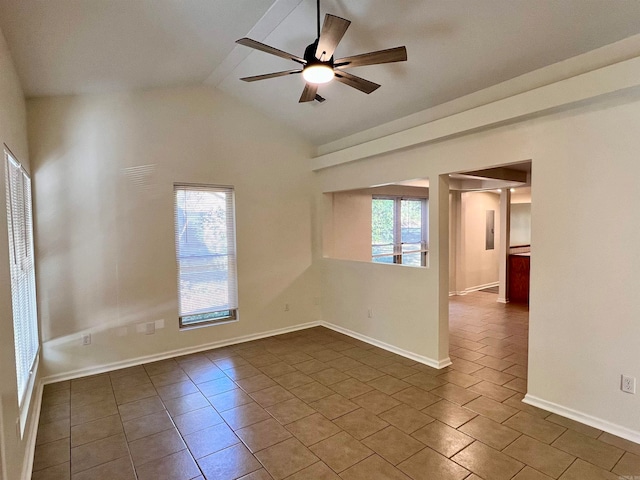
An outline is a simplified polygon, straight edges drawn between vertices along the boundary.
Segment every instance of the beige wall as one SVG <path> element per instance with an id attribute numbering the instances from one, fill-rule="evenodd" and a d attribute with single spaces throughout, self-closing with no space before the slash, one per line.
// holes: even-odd
<path id="1" fill-rule="evenodd" d="M 640 376 L 640 339 L 635 286 L 640 283 L 640 260 L 632 254 L 640 240 L 640 228 L 631 209 L 639 200 L 633 181 L 640 175 L 640 140 L 634 131 L 640 120 L 640 101 L 620 96 L 586 107 L 419 146 L 320 171 L 316 176 L 314 204 L 310 204 L 309 146 L 264 117 L 207 87 L 115 95 L 38 99 L 29 102 L 30 145 L 34 177 L 39 300 L 47 374 L 62 374 L 302 323 L 323 316 L 325 320 L 431 360 L 445 362 L 448 352 L 446 313 L 449 259 L 449 209 L 446 173 L 534 159 L 536 203 L 532 213 L 532 236 L 537 248 L 532 260 L 529 394 L 640 435 L 640 395 L 625 395 L 619 391 L 619 373 Z M 240 323 L 178 333 L 171 186 L 174 181 L 236 185 L 237 202 Z M 315 210 L 328 208 L 323 193 L 426 177 L 430 177 L 430 268 L 423 269 L 321 258 L 321 220 L 314 224 Z M 13 424 L 17 411 L 10 330 L 8 264 L 0 259 L 0 341 L 3 435 L 9 479 L 18 478 L 25 445 L 15 438 Z M 3 41 L 0 59 L 0 136 L 22 161 L 27 161 L 23 97 Z M 136 324 L 163 319 L 166 326 L 150 337 L 135 333 Z M 0 204 L 0 254 L 7 251 L 5 209 Z M 80 333 L 92 332 L 93 345 L 81 347 Z M 313 304 L 322 289 L 322 312 Z M 581 199 L 579 211 L 566 199 Z M 320 289 L 313 268 L 321 269 Z M 593 228 L 594 217 L 603 221 L 599 228 Z M 589 185 L 591 195 L 584 197 L 584 185 Z"/>
<path id="2" fill-rule="evenodd" d="M 463 192 L 462 197 L 462 222 L 464 222 L 462 243 L 463 247 L 461 270 L 464 270 L 464 284 L 458 284 L 458 291 L 473 290 L 486 285 L 498 282 L 499 268 L 500 218 L 500 195 L 493 192 Z M 494 249 L 486 250 L 486 213 L 489 209 L 494 211 Z"/>
<path id="3" fill-rule="evenodd" d="M 348 260 L 371 262 L 372 248 L 372 196 L 379 195 L 400 196 L 418 198 L 429 198 L 429 188 L 395 185 L 330 193 L 325 194 L 323 201 L 324 206 L 323 251 L 323 257 Z"/>
<path id="4" fill-rule="evenodd" d="M 433 206 L 434 199 L 438 194 L 438 183 L 430 179 L 430 189 L 406 187 L 387 187 L 375 191 L 382 194 L 400 194 L 429 197 L 429 243 L 430 255 L 428 269 L 331 258 L 324 258 L 322 273 L 322 319 L 327 322 L 392 346 L 432 364 L 447 362 L 447 353 L 442 357 L 438 357 L 441 326 L 437 323 L 424 322 L 424 318 L 438 318 L 438 303 L 436 299 L 440 289 L 438 277 L 429 270 L 438 268 L 437 260 L 433 263 L 432 252 L 439 247 L 438 231 L 433 229 L 441 214 Z M 334 168 L 318 173 L 316 186 L 320 188 L 318 200 L 325 210 L 323 214 L 327 217 L 327 209 L 333 208 L 332 203 L 326 200 L 329 196 L 322 192 L 354 189 L 369 193 L 369 200 L 373 190 L 365 186 L 403 180 L 402 177 L 392 179 L 388 182 L 378 182 L 352 172 L 354 165 L 348 165 L 342 168 Z M 333 224 L 325 219 L 324 228 L 331 231 Z M 405 178 L 424 178 L 423 174 L 415 176 Z M 347 173 L 343 179 L 339 170 Z M 338 234 L 334 232 L 332 237 L 339 238 Z"/>
<path id="5" fill-rule="evenodd" d="M 328 248 L 323 252 L 324 256 L 338 259 L 364 261 L 370 262 L 372 249 L 371 245 L 372 231 L 371 221 L 372 209 L 372 194 L 364 191 L 339 192 L 330 194 L 332 202 L 331 218 L 326 221 L 333 223 L 331 230 L 333 237 L 325 243 L 334 248 Z"/>
<path id="6" fill-rule="evenodd" d="M 6 480 L 21 479 L 23 465 L 28 448 L 26 436 L 23 440 L 17 433 L 15 422 L 19 415 L 18 406 L 11 298 L 10 267 L 9 263 L 5 187 L 5 174 L 4 157 L 2 157 L 0 172 L 0 264 L 0 416 L 2 430 L 0 432 L 0 453 L 4 458 L 0 457 L 0 478 L 4 472 Z M 27 144 L 26 115 L 23 93 L 4 37 L 0 31 L 0 143 L 6 144 L 24 167 L 29 170 L 29 160 Z M 27 418 L 27 432 L 34 419 Z"/>
<path id="7" fill-rule="evenodd" d="M 511 205 L 525 203 L 532 203 L 531 192 L 531 187 L 520 187 L 515 189 L 511 194 Z"/>
<path id="8" fill-rule="evenodd" d="M 426 268 L 418 268 L 399 265 L 384 265 L 371 263 L 371 203 L 373 195 L 390 195 L 425 198 L 430 198 L 429 188 L 394 185 L 337 192 L 323 194 L 324 215 L 323 250 L 325 267 L 331 271 L 330 276 L 324 276 L 322 288 L 323 300 L 323 320 L 376 339 L 381 339 L 389 345 L 419 355 L 425 350 L 424 339 L 431 338 L 435 342 L 426 349 L 437 349 L 438 327 L 426 324 L 417 327 L 423 330 L 421 335 L 417 335 L 413 343 L 404 343 L 405 332 L 399 331 L 397 323 L 392 320 L 397 316 L 405 315 L 409 318 L 415 317 L 431 307 L 429 303 L 430 296 L 424 292 L 422 283 L 426 277 Z M 390 296 L 399 301 L 391 303 L 386 300 Z M 362 284 L 358 282 L 358 278 L 367 278 Z M 353 302 L 353 294 L 361 301 Z M 403 279 L 412 279 L 409 284 Z M 346 285 L 349 289 L 342 291 Z"/>
<path id="9" fill-rule="evenodd" d="M 28 102 L 29 137 L 34 171 L 39 300 L 44 346 L 43 364 L 46 375 L 77 374 L 98 367 L 305 323 L 319 319 L 318 286 L 312 267 L 311 173 L 308 167 L 310 146 L 277 124 L 214 89 L 213 88 L 158 89 L 140 93 L 35 99 Z M 239 322 L 186 331 L 178 331 L 176 266 L 174 241 L 173 182 L 234 185 L 236 196 Z M 137 334 L 137 326 L 152 321 L 165 325 L 153 335 Z M 81 333 L 92 333 L 92 345 L 81 346 Z"/>
<path id="10" fill-rule="evenodd" d="M 640 334 L 636 325 L 640 314 L 635 287 L 640 283 L 640 258 L 632 253 L 640 242 L 640 227 L 633 209 L 639 199 L 634 183 L 640 174 L 640 164 L 637 160 L 640 138 L 634 131 L 640 120 L 640 102 L 631 94 L 598 101 L 591 105 L 477 133 L 459 136 L 317 171 L 317 193 L 425 177 L 431 178 L 430 212 L 431 218 L 431 268 L 414 270 L 333 260 L 323 260 L 323 302 L 325 319 L 433 359 L 441 359 L 447 356 L 446 323 L 448 268 L 448 197 L 440 193 L 447 183 L 444 174 L 533 159 L 535 205 L 532 211 L 532 241 L 537 247 L 531 263 L 530 351 L 528 395 L 570 412 L 577 412 L 585 419 L 592 418 L 618 432 L 640 440 L 640 396 L 621 393 L 619 386 L 621 372 L 640 377 Z M 368 321 L 362 318 L 369 302 L 384 305 L 385 314 Z M 584 196 L 584 186 L 589 185 L 590 195 Z"/>
<path id="11" fill-rule="evenodd" d="M 422 357 L 427 361 L 444 360 L 430 353 L 438 351 L 439 329 L 437 323 L 422 320 L 434 317 L 433 307 L 437 307 L 434 297 L 438 290 L 434 275 L 426 268 L 415 268 L 398 265 L 331 259 L 323 259 L 322 293 L 323 320 L 327 322 L 379 341 Z"/>
<path id="12" fill-rule="evenodd" d="M 450 196 L 449 255 L 449 294 L 463 294 L 498 282 L 499 270 L 500 216 L 500 195 L 495 192 L 462 192 L 452 191 Z M 494 250 L 486 250 L 486 210 L 494 210 Z"/>

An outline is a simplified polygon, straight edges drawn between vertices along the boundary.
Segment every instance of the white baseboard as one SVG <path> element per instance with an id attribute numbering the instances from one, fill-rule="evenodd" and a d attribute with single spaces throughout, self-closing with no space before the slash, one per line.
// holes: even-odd
<path id="1" fill-rule="evenodd" d="M 462 294 L 461 292 L 462 295 L 473 292 L 479 291 L 488 288 L 494 287 L 498 287 L 499 286 L 499 282 L 492 282 L 490 283 L 484 284 L 466 288 Z"/>
<path id="2" fill-rule="evenodd" d="M 201 352 L 212 349 L 246 342 L 314 327 L 321 325 L 321 322 L 316 321 L 283 328 L 254 334 L 247 335 L 210 343 L 168 351 L 156 354 L 142 356 L 122 361 L 114 362 L 56 374 L 45 377 L 41 380 L 43 384 L 54 383 L 107 372 L 121 369 L 184 355 Z"/>
<path id="3" fill-rule="evenodd" d="M 452 364 L 450 358 L 438 361 L 397 347 L 328 322 L 316 321 L 284 328 L 253 334 L 186 348 L 173 350 L 151 355 L 142 356 L 122 361 L 94 366 L 47 376 L 41 379 L 42 385 L 84 377 L 121 369 L 175 357 L 241 343 L 291 332 L 311 328 L 318 326 L 323 326 L 399 355 L 434 368 L 440 369 Z"/>
<path id="4" fill-rule="evenodd" d="M 452 364 L 449 357 L 440 361 L 417 354 L 328 322 L 320 321 L 315 321 L 288 327 L 254 334 L 231 338 L 226 340 L 173 350 L 151 355 L 142 356 L 126 360 L 79 369 L 47 376 L 42 378 L 39 385 L 38 416 L 40 411 L 43 385 L 89 376 L 171 358 L 178 356 L 185 355 L 273 336 L 320 326 L 342 333 L 375 346 L 434 368 L 440 369 Z"/>
<path id="5" fill-rule="evenodd" d="M 622 426 L 610 422 L 572 409 L 540 398 L 529 394 L 526 394 L 522 402 L 579 422 L 636 443 L 640 443 L 640 432 L 632 430 Z"/>
<path id="6" fill-rule="evenodd" d="M 391 352 L 397 354 L 415 361 L 437 369 L 443 368 L 452 364 L 452 363 L 449 357 L 440 361 L 414 353 L 356 332 L 328 322 L 322 321 L 321 320 L 320 325 L 335 331 L 349 336 Z"/>
<path id="7" fill-rule="evenodd" d="M 482 290 L 488 288 L 495 287 L 499 286 L 499 282 L 493 282 L 485 284 L 469 287 L 461 291 L 450 291 L 448 296 L 463 296 L 470 293 Z"/>
<path id="8" fill-rule="evenodd" d="M 31 479 L 39 418 L 41 410 L 43 389 L 44 385 L 97 374 L 189 354 L 241 343 L 282 334 L 315 327 L 322 326 L 357 339 L 375 346 L 434 368 L 440 369 L 452 364 L 449 357 L 438 361 L 397 347 L 328 322 L 316 321 L 284 328 L 238 337 L 216 342 L 164 352 L 157 354 L 142 356 L 122 361 L 65 372 L 44 377 L 38 382 L 33 415 L 33 420 L 29 427 L 26 453 L 22 479 L 27 480 Z"/>

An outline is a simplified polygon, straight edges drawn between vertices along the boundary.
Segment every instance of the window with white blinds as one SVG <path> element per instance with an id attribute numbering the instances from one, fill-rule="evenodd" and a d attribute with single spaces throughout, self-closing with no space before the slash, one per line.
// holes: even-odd
<path id="1" fill-rule="evenodd" d="M 235 232 L 234 191 L 231 187 L 190 185 L 178 184 L 174 186 L 175 206 L 175 227 L 178 274 L 179 309 L 180 327 L 186 327 L 208 323 L 215 323 L 237 319 L 238 308 Z"/>
<path id="2" fill-rule="evenodd" d="M 37 323 L 35 281 L 35 272 L 33 256 L 33 238 L 31 192 L 30 178 L 11 154 L 5 150 L 6 199 L 8 227 L 12 304 L 17 377 L 19 405 L 23 403 L 39 348 L 38 327 Z"/>

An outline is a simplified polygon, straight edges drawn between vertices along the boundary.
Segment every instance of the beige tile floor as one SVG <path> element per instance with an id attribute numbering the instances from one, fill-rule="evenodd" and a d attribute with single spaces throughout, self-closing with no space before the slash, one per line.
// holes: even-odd
<path id="1" fill-rule="evenodd" d="M 497 304 L 494 294 L 480 292 L 451 299 L 451 367 L 439 371 L 321 327 L 46 386 L 34 463 L 33 480 L 226 479 L 355 480 L 388 479 L 439 480 L 539 480 L 553 478 L 572 480 L 640 478 L 640 446 L 520 402 L 526 389 L 528 311 L 522 306 Z"/>

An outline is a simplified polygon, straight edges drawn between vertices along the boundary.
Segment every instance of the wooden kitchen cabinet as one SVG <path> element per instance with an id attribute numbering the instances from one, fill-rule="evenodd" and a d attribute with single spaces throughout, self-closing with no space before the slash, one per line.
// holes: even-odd
<path id="1" fill-rule="evenodd" d="M 509 301 L 517 303 L 529 303 L 530 271 L 530 253 L 524 253 L 522 254 L 515 254 L 509 255 L 509 285 Z"/>

